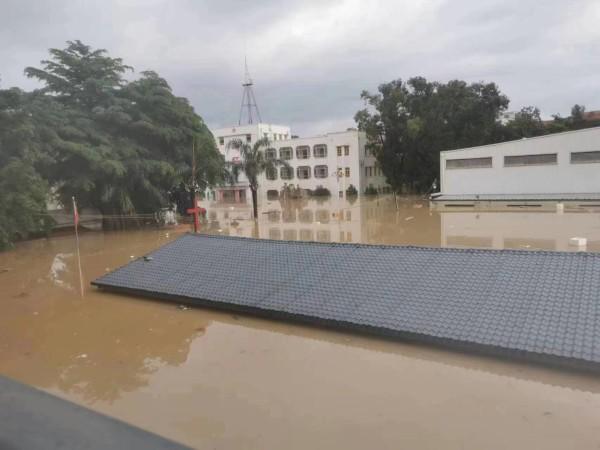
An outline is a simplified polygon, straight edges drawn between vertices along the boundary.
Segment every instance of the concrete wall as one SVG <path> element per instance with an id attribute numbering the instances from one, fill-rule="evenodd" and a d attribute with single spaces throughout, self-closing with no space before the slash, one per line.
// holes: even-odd
<path id="1" fill-rule="evenodd" d="M 556 193 L 600 193 L 600 163 L 570 164 L 570 152 L 595 151 L 600 150 L 600 127 L 590 129 L 561 133 L 552 135 L 472 148 L 440 152 L 441 193 L 450 195 L 461 194 L 533 194 Z M 508 167 L 504 167 L 504 155 L 515 155 L 546 154 L 544 153 L 557 153 L 557 165 Z M 451 159 L 474 158 L 479 157 L 492 157 L 492 168 L 446 169 L 446 160 Z"/>

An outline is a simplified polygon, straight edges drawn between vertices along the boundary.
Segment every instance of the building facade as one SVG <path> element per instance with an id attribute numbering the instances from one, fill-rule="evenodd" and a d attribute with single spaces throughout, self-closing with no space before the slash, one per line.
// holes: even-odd
<path id="1" fill-rule="evenodd" d="M 253 124 L 234 126 L 212 130 L 218 149 L 228 162 L 234 163 L 240 159 L 240 154 L 238 150 L 232 148 L 228 148 L 228 144 L 232 141 L 238 139 L 243 141 L 252 145 L 259 139 L 265 138 L 274 143 L 291 138 L 290 126 L 286 126 L 271 124 L 258 123 Z M 238 181 L 233 185 L 225 185 L 214 189 L 212 200 L 219 202 L 234 203 L 246 203 L 250 197 L 248 181 L 244 174 L 240 174 Z"/>
<path id="2" fill-rule="evenodd" d="M 597 127 L 490 145 L 440 152 L 441 196 L 474 195 L 482 195 L 571 194 L 583 194 L 600 193 L 600 127 Z"/>
<path id="3" fill-rule="evenodd" d="M 387 190 L 385 178 L 374 157 L 365 147 L 366 137 L 364 133 L 354 130 L 330 133 L 319 136 L 303 138 L 292 137 L 290 127 L 278 125 L 259 123 L 259 124 L 222 128 L 213 131 L 218 148 L 228 161 L 235 163 L 240 158 L 239 151 L 228 148 L 228 143 L 234 139 L 240 139 L 252 145 L 259 139 L 266 137 L 270 142 L 269 148 L 265 149 L 266 157 L 285 161 L 288 165 L 278 167 L 276 171 L 261 174 L 259 178 L 259 199 L 263 201 L 276 198 L 289 187 L 301 192 L 312 191 L 318 188 L 325 188 L 334 196 L 345 198 L 347 190 L 352 186 L 360 193 L 364 193 L 369 186 L 380 191 Z M 243 203 L 250 200 L 248 180 L 242 175 L 234 186 L 221 186 L 215 190 L 214 200 L 220 202 Z"/>

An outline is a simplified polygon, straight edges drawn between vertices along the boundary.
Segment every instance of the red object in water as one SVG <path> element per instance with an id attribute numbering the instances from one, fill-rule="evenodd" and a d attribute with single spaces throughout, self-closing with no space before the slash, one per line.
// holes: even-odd
<path id="1" fill-rule="evenodd" d="M 193 197 L 193 203 L 191 203 L 195 206 L 193 208 L 189 208 L 185 211 L 189 214 L 193 214 L 194 218 L 194 233 L 198 232 L 200 228 L 199 219 L 199 214 L 203 208 L 197 206 L 195 194 Z"/>

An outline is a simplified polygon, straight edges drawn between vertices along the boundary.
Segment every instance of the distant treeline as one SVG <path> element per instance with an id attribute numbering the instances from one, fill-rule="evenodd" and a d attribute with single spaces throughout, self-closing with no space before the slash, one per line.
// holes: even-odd
<path id="1" fill-rule="evenodd" d="M 430 191 L 433 183 L 439 176 L 439 151 L 495 143 L 600 125 L 600 114 L 586 114 L 584 106 L 574 105 L 568 118 L 556 116 L 550 121 L 542 121 L 538 107 L 525 107 L 509 120 L 501 120 L 509 105 L 509 100 L 494 83 L 467 83 L 458 79 L 447 83 L 431 82 L 421 77 L 414 77 L 407 81 L 397 80 L 380 85 L 375 95 L 363 90 L 361 97 L 367 106 L 356 113 L 355 118 L 359 128 L 368 134 L 370 148 L 376 156 L 385 176 L 396 193 L 426 193 Z"/>
<path id="2" fill-rule="evenodd" d="M 191 181 L 192 144 L 199 162 L 196 178 L 201 187 L 219 182 L 223 174 L 224 162 L 207 127 L 185 98 L 174 96 L 167 82 L 153 71 L 142 72 L 140 77 L 132 81 L 124 80 L 124 74 L 132 69 L 117 58 L 110 58 L 104 50 L 95 50 L 75 40 L 64 49 L 50 49 L 50 59 L 42 62 L 42 68 L 27 67 L 24 74 L 43 83 L 43 88 L 28 93 L 16 88 L 0 90 L 0 248 L 8 246 L 13 240 L 46 231 L 50 225 L 45 205 L 50 193 L 70 209 L 71 196 L 76 196 L 80 207 L 94 207 L 107 216 L 154 212 L 167 203 L 168 191 L 175 186 Z"/>

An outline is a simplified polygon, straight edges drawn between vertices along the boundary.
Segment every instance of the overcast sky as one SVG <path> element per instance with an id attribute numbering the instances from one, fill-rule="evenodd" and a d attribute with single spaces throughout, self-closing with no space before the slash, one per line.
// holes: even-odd
<path id="1" fill-rule="evenodd" d="M 359 96 L 362 89 L 375 90 L 380 82 L 420 75 L 432 80 L 464 79 L 468 81 L 495 81 L 511 100 L 511 111 L 530 104 L 540 107 L 544 116 L 559 113 L 566 116 L 574 103 L 585 104 L 588 110 L 600 109 L 600 0 L 363 0 L 317 1 L 151 0 L 53 1 L 0 0 L 0 87 L 18 86 L 29 89 L 37 85 L 23 76 L 24 66 L 37 65 L 51 47 L 64 47 L 64 41 L 79 39 L 95 48 L 105 48 L 139 71 L 153 69 L 167 79 L 176 94 L 187 97 L 210 127 L 236 124 L 241 100 L 244 52 L 248 59 L 262 118 L 265 122 L 290 124 L 295 133 L 306 135 L 353 127 L 353 115 L 362 106 Z"/>

